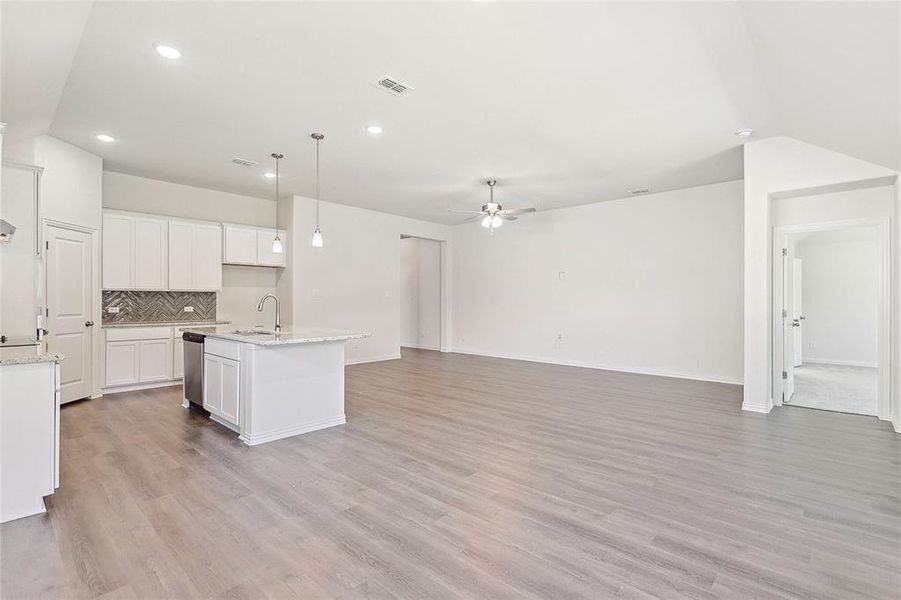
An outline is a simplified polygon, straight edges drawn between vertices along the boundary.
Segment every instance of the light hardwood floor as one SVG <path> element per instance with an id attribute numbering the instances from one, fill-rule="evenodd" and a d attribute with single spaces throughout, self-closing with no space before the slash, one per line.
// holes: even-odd
<path id="1" fill-rule="evenodd" d="M 62 484 L 45 514 L 1 526 L 2 598 L 553 598 L 899 598 L 901 593 L 901 437 L 875 418 L 793 408 L 776 409 L 770 416 L 741 413 L 739 387 L 716 384 L 404 349 L 404 360 L 347 367 L 347 425 L 249 449 L 232 433 L 180 407 L 180 387 L 123 394 L 67 405 L 62 412 Z"/>

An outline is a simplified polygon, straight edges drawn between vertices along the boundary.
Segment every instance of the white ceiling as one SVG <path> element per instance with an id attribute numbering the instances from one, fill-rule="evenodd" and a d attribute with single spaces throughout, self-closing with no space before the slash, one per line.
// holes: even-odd
<path id="1" fill-rule="evenodd" d="M 894 168 L 899 167 L 898 6 L 894 3 L 608 3 L 604 4 L 496 3 L 95 2 L 84 26 L 46 3 L 3 2 L 2 118 L 13 140 L 42 130 L 103 156 L 106 169 L 257 196 L 271 197 L 274 184 L 260 175 L 271 168 L 268 153 L 282 151 L 283 192 L 313 195 L 314 146 L 309 132 L 324 132 L 322 199 L 440 222 L 458 222 L 446 210 L 474 208 L 485 200 L 484 178 L 498 177 L 498 200 L 509 207 L 533 205 L 545 209 L 625 197 L 633 187 L 660 191 L 741 178 L 741 144 L 732 131 L 750 126 L 759 138 L 783 133 Z M 395 98 L 372 84 L 386 74 L 415 86 L 409 95 Z M 167 42 L 184 52 L 180 62 L 165 61 L 152 50 L 154 42 Z M 47 100 L 52 84 L 26 85 L 35 75 L 60 81 L 59 103 Z M 234 156 L 260 161 L 260 167 L 242 168 L 230 163 Z M 74 61 L 61 43 L 79 32 Z M 116 135 L 118 142 L 106 146 L 93 138 L 100 131 Z M 376 122 L 386 130 L 373 138 L 363 127 Z"/>

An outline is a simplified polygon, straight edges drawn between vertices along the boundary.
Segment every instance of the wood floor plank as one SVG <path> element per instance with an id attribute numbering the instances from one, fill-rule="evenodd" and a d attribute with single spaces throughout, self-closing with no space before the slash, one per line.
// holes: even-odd
<path id="1" fill-rule="evenodd" d="M 250 448 L 240 443 L 233 433 L 180 406 L 180 386 L 122 394 L 67 405 L 62 410 L 61 489 L 47 500 L 49 513 L 0 526 L 0 594 L 4 599 L 57 598 L 151 599 L 168 598 L 630 598 L 901 599 L 901 437 L 875 418 L 786 407 L 765 416 L 741 412 L 739 386 L 405 349 L 403 359 L 346 368 L 347 425 Z"/>

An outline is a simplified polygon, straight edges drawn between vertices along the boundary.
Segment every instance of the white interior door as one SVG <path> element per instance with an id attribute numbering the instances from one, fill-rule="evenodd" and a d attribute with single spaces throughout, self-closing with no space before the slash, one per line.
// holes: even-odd
<path id="1" fill-rule="evenodd" d="M 47 266 L 46 315 L 47 342 L 49 351 L 65 355 L 60 367 L 61 379 L 61 402 L 66 402 L 90 396 L 91 392 L 93 322 L 92 317 L 92 236 L 88 233 L 48 225 L 46 258 Z"/>
<path id="2" fill-rule="evenodd" d="M 783 353 L 782 357 L 783 369 L 782 373 L 783 383 L 783 402 L 789 402 L 794 392 L 794 340 L 793 311 L 792 301 L 793 291 L 792 273 L 793 261 L 793 251 L 783 251 L 782 262 L 782 309 L 781 313 L 783 326 Z"/>
<path id="3" fill-rule="evenodd" d="M 797 324 L 797 326 L 793 326 L 793 367 L 800 367 L 803 363 L 802 353 L 803 343 L 803 337 L 802 335 L 804 319 L 802 309 L 802 259 L 797 258 L 793 258 L 792 265 L 792 313 L 793 325 Z"/>

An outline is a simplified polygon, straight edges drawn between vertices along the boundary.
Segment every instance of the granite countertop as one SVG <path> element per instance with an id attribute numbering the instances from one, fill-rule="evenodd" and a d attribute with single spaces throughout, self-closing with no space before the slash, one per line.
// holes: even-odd
<path id="1" fill-rule="evenodd" d="M 226 325 L 231 323 L 231 321 L 223 320 L 218 320 L 214 321 L 179 321 L 157 322 L 130 322 L 102 323 L 101 328 L 123 328 L 146 327 L 184 326 L 203 326 Z"/>
<path id="2" fill-rule="evenodd" d="M 204 334 L 209 337 L 263 346 L 275 346 L 327 342 L 334 341 L 345 341 L 351 339 L 361 339 L 370 337 L 372 333 L 313 327 L 284 327 L 279 334 L 273 333 L 271 328 L 261 328 L 250 326 L 241 326 L 231 325 L 229 326 L 194 327 L 182 327 L 181 331 Z M 255 331 L 261 333 L 236 333 L 236 331 Z"/>
<path id="3" fill-rule="evenodd" d="M 36 343 L 32 345 L 22 346 L 4 347 L 0 348 L 0 366 L 54 362 L 59 362 L 64 359 L 64 355 L 56 353 L 49 353 L 46 349 L 46 344 L 42 343 Z"/>

